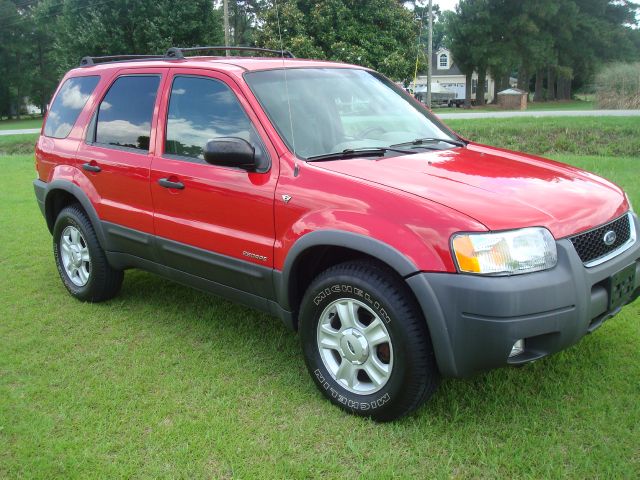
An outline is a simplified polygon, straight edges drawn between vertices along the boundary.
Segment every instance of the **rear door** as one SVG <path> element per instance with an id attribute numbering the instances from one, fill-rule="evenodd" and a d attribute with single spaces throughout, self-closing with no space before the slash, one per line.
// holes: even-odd
<path id="1" fill-rule="evenodd" d="M 268 298 L 273 296 L 271 273 L 273 265 L 274 231 L 274 195 L 278 174 L 277 156 L 241 91 L 231 78 L 221 73 L 196 69 L 171 69 L 162 103 L 156 151 L 151 168 L 151 191 L 155 211 L 154 222 L 158 245 L 163 263 L 170 267 L 240 290 Z M 203 150 L 208 140 L 218 137 L 241 137 L 253 145 L 257 155 L 267 156 L 271 167 L 264 173 L 248 172 L 242 169 L 217 166 L 206 163 L 203 158 Z M 172 182 L 181 188 L 171 188 L 166 181 Z"/>
<path id="2" fill-rule="evenodd" d="M 118 72 L 98 103 L 77 154 L 79 171 L 78 182 L 90 198 L 103 222 L 111 250 L 125 252 L 146 258 L 153 258 L 152 246 L 153 226 L 153 206 L 149 187 L 151 159 L 153 152 L 158 95 L 166 69 L 126 69 Z"/>

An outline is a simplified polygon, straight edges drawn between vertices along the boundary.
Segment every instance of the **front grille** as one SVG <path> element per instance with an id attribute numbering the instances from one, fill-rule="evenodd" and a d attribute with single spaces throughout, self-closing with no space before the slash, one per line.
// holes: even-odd
<path id="1" fill-rule="evenodd" d="M 631 227 L 628 213 L 625 215 L 605 225 L 569 238 L 583 263 L 589 263 L 605 256 L 614 251 L 626 243 L 629 239 L 631 235 Z M 610 245 L 606 245 L 604 241 L 604 235 L 610 231 L 614 231 L 616 235 L 616 240 Z"/>

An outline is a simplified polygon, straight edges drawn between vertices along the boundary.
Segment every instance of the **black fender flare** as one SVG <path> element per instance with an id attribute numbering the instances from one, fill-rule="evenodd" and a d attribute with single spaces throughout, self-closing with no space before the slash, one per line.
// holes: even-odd
<path id="1" fill-rule="evenodd" d="M 277 301 L 284 311 L 294 313 L 287 325 L 294 329 L 296 312 L 292 312 L 290 293 L 292 291 L 290 285 L 291 277 L 297 262 L 307 249 L 317 246 L 338 246 L 345 247 L 365 253 L 385 263 L 399 274 L 406 283 L 409 290 L 415 297 L 418 307 L 422 311 L 430 336 L 436 359 L 440 369 L 443 373 L 450 374 L 455 371 L 455 366 L 447 322 L 440 307 L 438 300 L 423 275 L 416 275 L 421 272 L 414 263 L 399 251 L 393 247 L 376 239 L 355 233 L 336 230 L 320 230 L 306 234 L 295 242 L 288 253 L 282 271 L 274 270 L 274 284 Z"/>
<path id="2" fill-rule="evenodd" d="M 38 200 L 43 206 L 44 210 L 43 212 L 50 232 L 53 232 L 53 228 L 55 219 L 51 213 L 52 203 L 52 193 L 59 190 L 64 191 L 76 198 L 88 216 L 93 226 L 101 246 L 104 248 L 107 244 L 105 234 L 99 217 L 93 205 L 84 191 L 78 186 L 70 181 L 60 179 L 48 183 L 37 180 L 34 181 L 34 186 Z M 42 200 L 39 199 L 42 194 Z"/>
<path id="3" fill-rule="evenodd" d="M 284 310 L 292 311 L 290 280 L 295 268 L 303 253 L 310 248 L 320 246 L 331 246 L 344 247 L 364 253 L 380 260 L 388 265 L 404 278 L 419 271 L 416 265 L 399 251 L 391 246 L 374 238 L 351 232 L 336 230 L 318 230 L 306 234 L 295 242 L 288 252 L 281 272 L 274 270 L 275 275 L 274 282 L 276 297 Z"/>

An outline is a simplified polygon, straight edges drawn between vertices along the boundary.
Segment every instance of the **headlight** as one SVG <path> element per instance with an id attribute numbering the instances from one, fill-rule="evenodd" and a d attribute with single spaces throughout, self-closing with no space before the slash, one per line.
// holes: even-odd
<path id="1" fill-rule="evenodd" d="M 549 269 L 557 264 L 557 254 L 556 243 L 550 232 L 544 228 L 535 227 L 494 233 L 467 233 L 455 234 L 452 239 L 452 250 L 460 272 L 493 275 L 509 275 L 525 273 Z"/>

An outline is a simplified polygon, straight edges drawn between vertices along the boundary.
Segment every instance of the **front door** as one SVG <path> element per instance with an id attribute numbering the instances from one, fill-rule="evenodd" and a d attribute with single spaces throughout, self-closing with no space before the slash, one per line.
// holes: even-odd
<path id="1" fill-rule="evenodd" d="M 274 242 L 274 195 L 278 172 L 277 157 L 244 97 L 232 80 L 222 74 L 203 70 L 171 69 L 169 84 L 162 102 L 156 151 L 151 167 L 151 191 L 154 207 L 154 223 L 161 260 L 165 265 L 232 288 L 267 298 L 273 297 L 272 275 Z M 253 145 L 257 154 L 270 158 L 270 169 L 264 173 L 248 172 L 238 168 L 215 166 L 204 162 L 203 151 L 207 141 L 217 137 L 241 137 Z"/>

